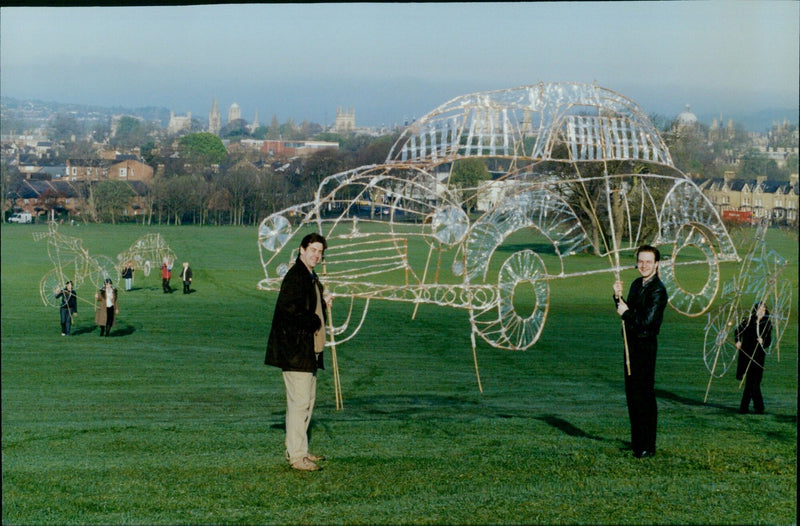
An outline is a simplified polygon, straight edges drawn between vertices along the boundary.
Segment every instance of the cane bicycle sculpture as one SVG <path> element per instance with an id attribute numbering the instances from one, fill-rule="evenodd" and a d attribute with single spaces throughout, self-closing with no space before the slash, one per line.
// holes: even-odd
<path id="1" fill-rule="evenodd" d="M 767 224 L 762 222 L 757 229 L 749 250 L 737 272 L 732 279 L 725 284 L 719 306 L 709 314 L 705 330 L 704 349 L 704 361 L 710 374 L 704 400 L 707 401 L 712 380 L 723 376 L 736 360 L 737 352 L 735 345 L 736 328 L 750 310 L 753 303 L 766 303 L 769 307 L 773 334 L 772 343 L 764 352 L 768 355 L 774 351 L 780 361 L 780 343 L 791 313 L 791 285 L 788 279 L 781 279 L 781 275 L 788 262 L 765 243 Z M 754 361 L 751 366 L 759 367 Z"/>
<path id="2" fill-rule="evenodd" d="M 386 161 L 329 176 L 320 184 L 313 201 L 289 207 L 262 220 L 258 232 L 258 245 L 265 277 L 257 287 L 275 292 L 294 258 L 298 239 L 312 228 L 326 237 L 328 246 L 322 271 L 331 296 L 345 300 L 332 318 L 330 347 L 354 337 L 364 322 L 369 302 L 377 299 L 462 308 L 469 312 L 473 358 L 481 391 L 476 354 L 476 336 L 497 349 L 524 350 L 534 345 L 542 333 L 549 306 L 550 281 L 603 272 L 619 275 L 621 258 L 645 243 L 660 247 L 665 257 L 659 266 L 674 309 L 690 317 L 706 313 L 720 288 L 720 262 L 738 261 L 737 252 L 715 209 L 696 185 L 676 168 L 658 132 L 634 102 L 614 92 L 591 84 L 544 84 L 459 96 L 414 122 L 395 143 Z M 469 188 L 451 180 L 457 162 L 472 158 L 481 159 L 493 173 L 492 180 Z M 608 260 L 608 267 L 589 271 L 572 267 L 570 256 L 588 251 Z M 697 286 L 681 283 L 682 269 L 688 265 L 705 269 L 705 281 Z M 425 261 L 413 259 L 415 253 L 426 253 Z M 469 215 L 477 202 L 480 213 Z"/>
<path id="3" fill-rule="evenodd" d="M 149 276 L 153 267 L 158 268 L 164 261 L 171 267 L 175 259 L 175 254 L 168 245 L 162 236 L 158 233 L 151 233 L 143 236 L 136 240 L 128 249 L 117 256 L 117 268 L 121 271 L 125 266 L 129 265 L 135 270 L 141 270 L 145 276 Z"/>
<path id="4" fill-rule="evenodd" d="M 59 307 L 61 302 L 54 297 L 54 291 L 63 287 L 66 281 L 71 280 L 75 289 L 79 288 L 82 284 L 88 282 L 96 289 L 101 289 L 106 278 L 118 281 L 119 273 L 111 259 L 105 256 L 90 256 L 88 251 L 84 247 L 81 239 L 64 235 L 58 232 L 58 225 L 54 222 L 48 222 L 48 232 L 33 233 L 34 241 L 46 239 L 48 255 L 54 267 L 42 277 L 39 288 L 41 298 L 44 304 L 53 307 Z M 93 304 L 94 303 L 78 296 L 80 300 Z"/>

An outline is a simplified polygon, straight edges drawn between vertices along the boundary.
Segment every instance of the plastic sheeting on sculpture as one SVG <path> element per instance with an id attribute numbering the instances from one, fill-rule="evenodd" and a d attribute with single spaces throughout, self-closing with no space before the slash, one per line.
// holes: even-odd
<path id="1" fill-rule="evenodd" d="M 331 346 L 349 340 L 364 323 L 369 302 L 376 299 L 468 309 L 474 353 L 476 336 L 495 347 L 514 350 L 530 349 L 542 334 L 549 306 L 551 281 L 604 272 L 618 276 L 637 247 L 645 243 L 660 246 L 665 257 L 661 266 L 673 309 L 694 317 L 708 311 L 719 289 L 719 262 L 738 261 L 738 254 L 714 207 L 690 179 L 676 168 L 660 135 L 636 104 L 622 96 L 591 84 L 540 84 L 457 97 L 414 122 L 397 140 L 385 163 L 357 168 L 330 176 L 322 182 L 313 200 L 265 217 L 259 228 L 258 246 L 265 277 L 258 285 L 260 289 L 278 291 L 282 277 L 294 259 L 301 236 L 315 230 L 326 237 L 328 246 L 322 271 L 331 295 L 347 300 L 335 310 Z M 480 157 L 492 171 L 492 178 L 472 188 L 450 182 L 459 160 Z M 707 270 L 706 283 L 691 289 L 681 284 L 678 274 L 688 266 Z M 592 270 L 571 263 L 571 256 L 588 251 L 608 260 L 607 268 Z M 473 203 L 481 203 L 476 215 Z"/>

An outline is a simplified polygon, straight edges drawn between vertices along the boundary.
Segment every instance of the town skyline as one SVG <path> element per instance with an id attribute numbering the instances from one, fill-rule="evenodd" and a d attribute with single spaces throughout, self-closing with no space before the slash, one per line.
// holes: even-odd
<path id="1" fill-rule="evenodd" d="M 2 8 L 0 40 L 2 55 L 2 96 L 108 107 L 161 107 L 205 121 L 215 97 L 223 114 L 234 101 L 242 108 L 242 118 L 251 123 L 257 110 L 261 124 L 273 118 L 332 124 L 338 107 L 356 109 L 357 126 L 398 126 L 418 118 L 454 97 L 473 92 L 558 81 L 595 83 L 630 98 L 648 113 L 672 116 L 682 112 L 688 103 L 701 120 L 769 109 L 796 110 L 798 97 L 798 2 L 740 2 L 734 11 L 727 2 L 502 3 L 488 4 L 366 4 L 244 5 L 90 8 Z M 120 39 L 114 22 L 122 17 L 137 30 L 135 39 Z"/>
<path id="2" fill-rule="evenodd" d="M 148 121 L 158 121 L 160 126 L 165 129 L 169 127 L 171 114 L 178 120 L 187 119 L 187 113 L 179 114 L 170 108 L 153 106 L 143 107 L 103 106 L 92 104 L 77 104 L 54 100 L 48 101 L 2 96 L 0 100 L 5 115 L 24 121 L 23 113 L 36 116 L 28 120 L 32 130 L 38 126 L 46 126 L 57 113 L 82 114 L 92 114 L 95 121 L 99 117 L 95 112 L 101 112 L 104 118 L 118 117 L 128 115 Z M 790 108 L 742 108 L 733 113 L 715 112 L 713 107 L 695 111 L 694 105 L 686 104 L 664 114 L 649 111 L 648 115 L 663 118 L 665 122 L 659 122 L 654 124 L 669 124 L 687 110 L 696 116 L 700 125 L 709 126 L 716 122 L 720 126 L 728 126 L 731 122 L 736 126 L 741 126 L 749 132 L 765 133 L 776 124 L 790 123 L 796 126 L 800 120 L 797 110 Z M 345 113 L 353 111 L 355 115 L 356 134 L 367 129 L 373 132 L 386 132 L 392 129 L 402 129 L 412 122 L 397 122 L 387 126 L 368 126 L 359 121 L 358 107 L 344 108 L 339 107 L 332 111 L 333 118 L 328 122 L 307 121 L 308 123 L 322 126 L 326 130 L 335 127 L 337 110 L 341 109 Z M 267 114 L 252 110 L 253 115 L 248 117 L 249 108 L 243 108 L 234 101 L 241 113 L 241 119 L 254 129 L 254 112 L 258 112 L 258 125 L 268 127 L 277 113 Z M 202 112 L 198 114 L 191 112 L 191 119 L 199 122 L 205 130 L 209 127 L 209 112 Z M 230 106 L 223 106 L 218 102 L 222 126 L 227 125 Z M 278 123 L 283 124 L 290 120 L 298 125 L 304 121 L 288 115 Z M 25 111 L 19 110 L 19 106 L 25 106 Z M 209 109 L 214 105 L 212 100 Z"/>

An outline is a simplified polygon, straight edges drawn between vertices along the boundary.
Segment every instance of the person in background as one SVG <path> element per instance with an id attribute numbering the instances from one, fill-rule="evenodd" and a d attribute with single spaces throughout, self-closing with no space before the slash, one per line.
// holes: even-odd
<path id="1" fill-rule="evenodd" d="M 324 237 L 316 233 L 310 233 L 302 239 L 298 257 L 283 279 L 276 304 L 267 346 L 265 364 L 282 368 L 287 400 L 285 423 L 285 456 L 293 469 L 304 471 L 316 471 L 321 469 L 317 463 L 325 457 L 310 454 L 307 433 L 315 403 L 317 371 L 324 368 L 322 353 L 325 343 L 325 321 L 327 316 L 323 301 L 330 307 L 330 299 L 325 297 L 323 287 L 313 269 L 321 261 L 327 245 Z"/>
<path id="2" fill-rule="evenodd" d="M 746 379 L 739 412 L 743 414 L 748 414 L 751 400 L 752 400 L 755 414 L 764 414 L 764 403 L 760 387 L 762 379 L 766 353 L 765 349 L 771 345 L 772 326 L 769 311 L 764 301 L 755 303 L 749 315 L 738 326 L 735 332 L 735 345 L 738 351 L 736 380 Z"/>
<path id="3" fill-rule="evenodd" d="M 61 300 L 60 309 L 61 336 L 69 336 L 71 333 L 72 318 L 77 315 L 77 297 L 72 287 L 73 285 L 71 281 L 67 281 L 63 289 L 56 288 L 55 293 L 56 298 Z"/>
<path id="4" fill-rule="evenodd" d="M 636 250 L 637 266 L 640 276 L 632 283 L 626 300 L 622 300 L 623 281 L 615 281 L 613 288 L 617 311 L 624 323 L 624 333 L 626 338 L 630 369 L 625 365 L 625 387 L 631 430 L 631 441 L 634 457 L 641 458 L 654 456 L 656 451 L 657 405 L 654 388 L 657 347 L 657 336 L 659 332 L 668 298 L 666 289 L 658 275 L 660 253 L 657 248 L 645 244 Z"/>
<path id="5" fill-rule="evenodd" d="M 130 291 L 132 287 L 132 282 L 134 270 L 132 266 L 131 262 L 127 262 L 123 270 L 121 275 L 125 280 L 125 290 Z"/>
<path id="6" fill-rule="evenodd" d="M 184 262 L 183 267 L 181 273 L 181 277 L 183 285 L 183 293 L 186 294 L 190 293 L 190 287 L 192 280 L 192 271 L 190 267 L 188 262 Z"/>
<path id="7" fill-rule="evenodd" d="M 162 289 L 164 293 L 168 293 L 172 292 L 170 284 L 172 266 L 165 260 L 162 264 L 161 270 L 162 284 Z"/>
<path id="8" fill-rule="evenodd" d="M 105 279 L 104 287 L 97 292 L 95 296 L 96 304 L 95 323 L 101 327 L 100 335 L 108 337 L 112 328 L 115 324 L 116 316 L 119 312 L 117 300 L 117 290 L 113 286 L 112 279 Z"/>

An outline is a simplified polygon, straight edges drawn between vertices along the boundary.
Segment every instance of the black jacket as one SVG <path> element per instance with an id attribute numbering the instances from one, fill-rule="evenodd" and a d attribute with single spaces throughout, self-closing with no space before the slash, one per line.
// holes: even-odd
<path id="1" fill-rule="evenodd" d="M 298 256 L 295 263 L 289 270 L 283 280 L 276 304 L 266 350 L 265 364 L 275 366 L 287 371 L 316 372 L 317 369 L 324 369 L 322 354 L 317 355 L 314 350 L 314 333 L 325 323 L 316 315 L 317 296 L 313 286 L 318 286 L 320 298 L 324 289 L 313 272 L 309 272 Z M 323 307 L 323 318 L 328 317 Z"/>
<path id="2" fill-rule="evenodd" d="M 771 339 L 772 325 L 769 316 L 764 316 L 759 322 L 755 315 L 751 314 L 748 318 L 742 321 L 735 331 L 735 335 L 736 341 L 741 341 L 741 348 L 738 353 L 736 378 L 740 380 L 743 378 L 751 361 L 755 362 L 759 368 L 763 369 L 765 361 L 765 349 L 771 345 Z M 763 345 L 758 343 L 759 334 L 762 339 Z"/>
<path id="3" fill-rule="evenodd" d="M 631 285 L 626 302 L 629 309 L 622 316 L 629 341 L 636 339 L 642 339 L 653 338 L 658 335 L 663 318 L 663 314 L 668 301 L 668 295 L 665 287 L 657 275 L 643 285 L 643 278 L 637 278 Z"/>
<path id="4" fill-rule="evenodd" d="M 77 298 L 74 290 L 70 292 L 65 289 L 61 289 L 55 296 L 56 299 L 61 298 L 60 309 L 70 310 L 68 311 L 73 314 L 77 313 Z"/>

